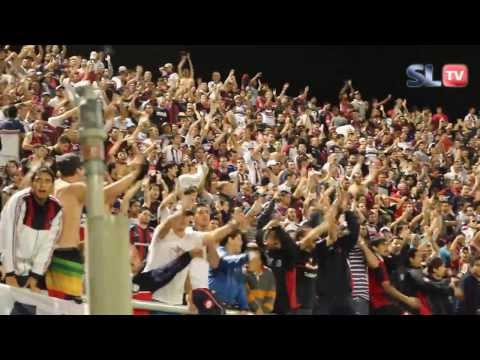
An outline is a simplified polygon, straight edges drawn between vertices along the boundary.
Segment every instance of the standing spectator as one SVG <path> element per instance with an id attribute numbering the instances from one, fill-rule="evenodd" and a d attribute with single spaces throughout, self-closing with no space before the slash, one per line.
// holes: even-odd
<path id="1" fill-rule="evenodd" d="M 81 218 L 86 199 L 86 185 L 83 181 L 84 177 L 83 165 L 78 156 L 73 154 L 65 154 L 57 160 L 57 167 L 62 177 L 55 182 L 55 195 L 63 207 L 64 214 L 63 227 L 70 230 L 62 232 L 52 257 L 52 261 L 46 276 L 46 284 L 50 296 L 76 301 L 80 301 L 83 294 L 84 259 L 81 249 Z M 109 206 L 113 204 L 118 195 L 127 191 L 130 186 L 136 181 L 138 177 L 143 178 L 146 171 L 141 166 L 143 159 L 139 158 L 135 164 L 134 171 L 120 180 L 105 187 L 105 204 Z M 68 269 L 68 275 L 64 273 Z"/>
<path id="2" fill-rule="evenodd" d="M 2 261 L 6 275 L 6 284 L 15 287 L 26 287 L 37 293 L 43 287 L 43 278 L 51 260 L 52 253 L 62 231 L 63 215 L 62 206 L 53 196 L 55 176 L 50 169 L 40 167 L 32 175 L 32 186 L 16 193 L 10 198 L 2 212 L 0 221 L 1 237 L 1 250 L 3 257 Z"/>
<path id="3" fill-rule="evenodd" d="M 463 294 L 459 312 L 460 314 L 471 315 L 480 315 L 480 258 L 478 255 L 472 259 L 470 273 L 463 279 L 461 287 Z"/>
<path id="4" fill-rule="evenodd" d="M 447 122 L 449 121 L 448 116 L 443 113 L 443 111 L 442 107 L 438 106 L 436 110 L 436 114 L 432 116 L 431 122 L 434 130 L 437 130 L 440 124 L 440 122 Z"/>
<path id="5" fill-rule="evenodd" d="M 356 315 L 369 315 L 370 311 L 370 302 L 369 281 L 368 268 L 374 268 L 378 267 L 379 262 L 377 258 L 369 248 L 368 245 L 368 234 L 365 225 L 360 225 L 359 239 L 357 243 L 349 253 L 349 263 L 352 279 L 352 292 L 353 308 Z"/>
<path id="6" fill-rule="evenodd" d="M 154 229 L 149 226 L 152 215 L 149 208 L 142 208 L 138 216 L 138 224 L 133 225 L 130 229 L 130 242 L 137 250 L 140 262 L 144 264 L 148 255 L 148 248 L 151 242 Z"/>
<path id="7" fill-rule="evenodd" d="M 399 315 L 402 313 L 402 309 L 393 303 L 392 299 L 399 301 L 404 304 L 410 309 L 416 309 L 420 308 L 420 301 L 415 297 L 410 297 L 404 294 L 391 284 L 388 272 L 385 263 L 384 258 L 388 256 L 389 252 L 384 238 L 380 237 L 370 241 L 370 246 L 379 260 L 378 267 L 373 269 L 369 269 L 369 281 L 371 301 L 371 306 L 372 314 L 381 315 Z"/>
<path id="8" fill-rule="evenodd" d="M 243 311 L 249 311 L 249 306 L 245 284 L 245 278 L 243 272 L 243 267 L 248 261 L 248 253 L 241 253 L 243 244 L 241 232 L 235 231 L 222 240 L 218 249 L 218 253 L 220 258 L 218 267 L 210 271 L 209 280 L 209 286 L 214 293 L 216 298 L 223 304 L 225 308 L 235 309 L 239 309 Z"/>
<path id="9" fill-rule="evenodd" d="M 295 243 L 280 225 L 278 219 L 271 220 L 265 226 L 265 222 L 272 218 L 272 209 L 270 205 L 264 211 L 257 220 L 257 230 L 258 228 L 257 241 L 260 249 L 265 249 L 266 262 L 267 266 L 271 268 L 275 276 L 276 288 L 276 296 L 274 308 L 274 313 L 284 315 L 297 310 L 299 306 L 296 296 L 296 271 L 295 267 L 298 254 L 298 249 Z"/>
<path id="10" fill-rule="evenodd" d="M 275 278 L 272 272 L 265 264 L 262 254 L 258 248 L 250 247 L 248 250 L 249 259 L 246 278 L 247 294 L 250 310 L 259 315 L 272 313 L 276 295 L 276 291 Z"/>
<path id="11" fill-rule="evenodd" d="M 318 272 L 316 288 L 316 296 L 314 314 L 354 314 L 352 299 L 351 276 L 347 261 L 349 253 L 353 248 L 358 239 L 359 233 L 359 225 L 355 214 L 349 211 L 345 211 L 345 218 L 347 231 L 341 236 L 337 235 L 337 216 L 342 213 L 345 206 L 346 196 L 340 192 L 337 192 L 336 204 L 325 215 L 325 220 L 319 225 L 308 233 L 302 241 L 300 246 L 303 248 L 309 248 L 313 250 L 313 255 L 318 265 Z M 319 236 L 322 235 L 326 228 L 329 230 L 329 234 L 325 240 L 315 243 Z"/>
<path id="12" fill-rule="evenodd" d="M 193 231 L 186 231 L 191 220 L 192 214 L 191 209 L 194 201 L 195 193 L 182 196 L 180 208 L 159 225 L 155 230 L 149 250 L 149 255 L 146 266 L 144 270 L 146 272 L 158 267 L 162 266 L 175 258 L 180 251 L 188 251 L 195 247 L 209 246 L 211 244 L 218 243 L 221 239 L 225 239 L 228 235 L 238 229 L 242 220 L 235 220 L 220 228 L 206 233 Z M 169 284 L 155 292 L 153 298 L 158 301 L 171 305 L 181 305 L 183 302 L 183 296 L 185 283 L 188 271 L 185 269 L 179 272 Z"/>
<path id="13" fill-rule="evenodd" d="M 44 132 L 44 123 L 40 120 L 36 120 L 33 125 L 33 130 L 27 134 L 23 142 L 22 148 L 24 151 L 26 156 L 31 155 L 35 144 L 39 144 L 49 146 L 51 145 L 50 140 Z"/>
<path id="14" fill-rule="evenodd" d="M 21 134 L 25 134 L 25 130 L 24 126 L 18 118 L 17 116 L 18 112 L 17 107 L 12 105 L 5 110 L 4 113 L 6 119 L 0 122 L 0 130 L 18 130 Z"/>

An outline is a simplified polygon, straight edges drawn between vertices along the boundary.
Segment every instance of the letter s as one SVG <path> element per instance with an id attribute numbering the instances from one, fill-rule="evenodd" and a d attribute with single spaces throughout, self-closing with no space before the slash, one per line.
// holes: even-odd
<path id="1" fill-rule="evenodd" d="M 413 64 L 408 67 L 406 71 L 407 76 L 410 80 L 407 80 L 407 87 L 414 88 L 422 87 L 424 83 L 425 79 L 425 78 L 421 72 L 425 71 L 424 70 L 424 66 L 420 64 Z"/>

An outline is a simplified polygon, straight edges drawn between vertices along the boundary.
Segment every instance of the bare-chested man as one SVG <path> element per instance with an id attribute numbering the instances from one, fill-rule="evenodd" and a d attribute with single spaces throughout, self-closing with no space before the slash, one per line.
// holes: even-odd
<path id="1" fill-rule="evenodd" d="M 46 277 L 46 282 L 49 295 L 65 299 L 79 300 L 83 293 L 83 276 L 84 272 L 83 255 L 80 249 L 81 244 L 80 233 L 81 218 L 86 199 L 87 189 L 84 179 L 84 169 L 80 158 L 74 154 L 67 154 L 57 159 L 57 167 L 62 177 L 55 182 L 55 194 L 64 209 L 64 217 L 63 230 L 54 253 L 50 267 Z M 118 195 L 125 192 L 143 173 L 139 159 L 134 171 L 116 182 L 104 187 L 106 207 L 112 204 Z"/>

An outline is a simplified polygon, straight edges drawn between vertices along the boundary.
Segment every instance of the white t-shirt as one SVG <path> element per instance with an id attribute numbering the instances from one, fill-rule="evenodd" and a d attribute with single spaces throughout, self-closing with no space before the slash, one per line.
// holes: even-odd
<path id="1" fill-rule="evenodd" d="M 209 263 L 208 263 L 206 255 L 207 248 L 203 245 L 203 258 L 195 257 L 191 262 L 189 268 L 189 272 L 192 289 L 204 288 L 208 288 Z M 202 240 L 203 238 L 204 232 L 196 231 L 190 227 L 185 231 L 188 233 L 195 233 L 201 236 Z"/>
<path id="2" fill-rule="evenodd" d="M 241 128 L 245 128 L 246 126 L 246 121 L 245 108 L 242 104 L 241 106 L 235 106 L 234 111 L 234 115 L 237 126 L 237 127 Z"/>
<path id="3" fill-rule="evenodd" d="M 54 107 L 54 108 L 64 100 L 58 97 L 55 97 L 48 102 L 48 106 Z"/>
<path id="4" fill-rule="evenodd" d="M 144 273 L 165 265 L 180 256 L 186 251 L 190 251 L 195 247 L 199 247 L 203 245 L 203 233 L 192 231 L 186 231 L 185 236 L 181 238 L 175 234 L 172 229 L 163 239 L 158 239 L 158 226 L 153 235 L 151 243 L 149 247 L 149 252 Z M 153 293 L 153 299 L 171 305 L 182 305 L 185 283 L 191 264 L 177 274 L 169 283 Z M 198 279 L 196 278 L 192 282 L 198 285 Z M 194 265 L 195 270 L 198 265 Z"/>
<path id="5" fill-rule="evenodd" d="M 177 73 L 171 73 L 168 77 L 167 83 L 170 88 L 176 88 L 178 84 L 179 80 L 179 77 Z"/>
<path id="6" fill-rule="evenodd" d="M 266 110 L 261 113 L 262 117 L 262 123 L 272 127 L 275 126 L 275 118 L 273 110 Z"/>
<path id="7" fill-rule="evenodd" d="M 121 77 L 116 76 L 114 78 L 113 76 L 111 80 L 115 83 L 116 90 L 118 90 L 122 88 L 123 86 L 122 82 L 120 78 Z"/>

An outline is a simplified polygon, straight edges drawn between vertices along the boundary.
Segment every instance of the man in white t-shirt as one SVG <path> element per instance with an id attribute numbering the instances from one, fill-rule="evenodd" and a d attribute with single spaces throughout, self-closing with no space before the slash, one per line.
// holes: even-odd
<path id="1" fill-rule="evenodd" d="M 221 74 L 218 72 L 216 71 L 212 73 L 212 82 L 211 80 L 208 84 L 208 88 L 210 92 L 213 92 L 216 86 L 223 85 L 223 84 L 221 81 Z"/>
<path id="2" fill-rule="evenodd" d="M 123 86 L 123 82 L 126 81 L 128 75 L 128 71 L 126 67 L 122 65 L 118 69 L 118 75 L 113 77 L 112 76 L 112 81 L 116 82 L 115 83 L 116 90 L 118 90 L 122 88 Z"/>
<path id="3" fill-rule="evenodd" d="M 162 74 L 162 76 L 166 78 L 167 79 L 167 83 L 170 89 L 176 89 L 178 85 L 179 81 L 179 77 L 177 73 L 174 72 L 174 69 L 172 64 L 167 62 L 164 66 L 159 69 Z"/>
<path id="4" fill-rule="evenodd" d="M 224 226 L 213 231 L 203 232 L 187 229 L 192 219 L 193 214 L 191 210 L 194 200 L 190 197 L 185 197 L 180 205 L 180 209 L 170 216 L 155 229 L 149 249 L 149 254 L 144 272 L 146 272 L 165 265 L 186 251 L 192 250 L 193 248 L 206 246 L 208 248 L 214 246 L 229 234 L 245 224 L 245 217 L 241 214 L 237 214 L 231 222 Z M 182 305 L 184 292 L 188 273 L 192 264 L 180 272 L 166 285 L 158 290 L 153 294 L 153 298 L 160 302 L 171 305 Z M 192 286 L 202 286 L 202 277 L 200 274 L 200 278 L 194 277 Z M 205 267 L 205 264 L 193 262 L 193 268 Z M 204 273 L 204 269 L 199 272 Z"/>

